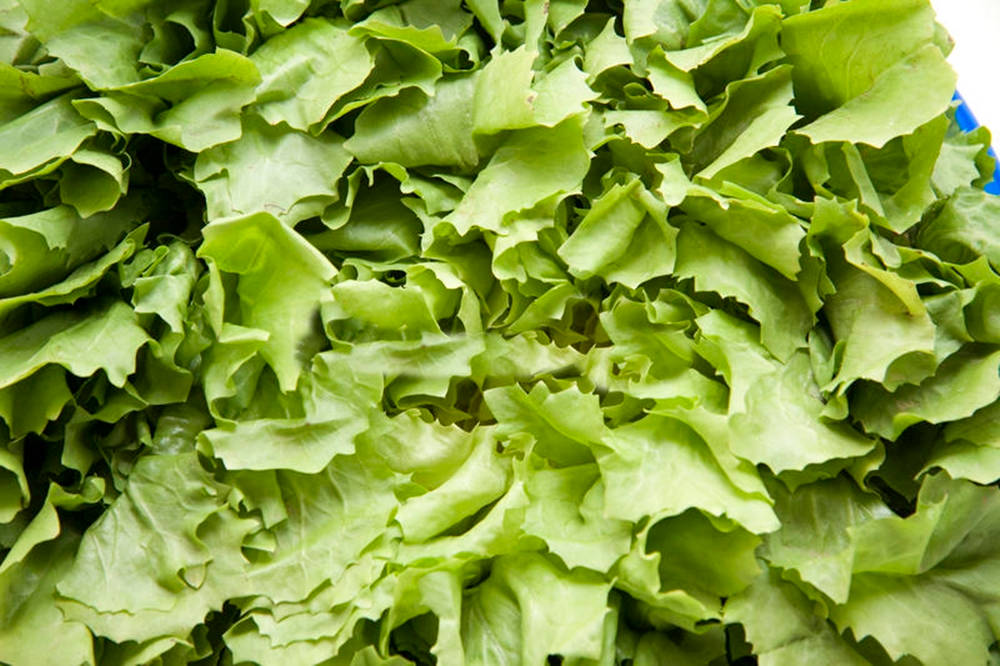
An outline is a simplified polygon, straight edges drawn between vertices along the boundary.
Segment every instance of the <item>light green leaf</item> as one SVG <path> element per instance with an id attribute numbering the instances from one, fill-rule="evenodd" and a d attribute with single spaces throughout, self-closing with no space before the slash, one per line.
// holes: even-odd
<path id="1" fill-rule="evenodd" d="M 27 327 L 0 339 L 0 366 L 4 369 L 0 377 L 0 387 L 8 387 L 28 377 L 48 365 L 60 365 L 78 377 L 88 377 L 103 369 L 112 384 L 120 387 L 135 370 L 137 351 L 150 340 L 148 335 L 138 324 L 136 316 L 132 309 L 120 301 L 110 301 L 88 309 L 52 314 Z"/>
<path id="2" fill-rule="evenodd" d="M 695 119 L 707 120 L 707 108 L 704 102 L 698 94 L 691 73 L 679 68 L 666 58 L 662 50 L 655 50 L 647 60 L 648 78 L 655 94 L 670 104 L 671 108 L 677 110 L 692 108 L 699 113 L 693 115 Z"/>
<path id="3" fill-rule="evenodd" d="M 630 64 L 633 60 L 626 41 L 616 33 L 613 19 L 609 19 L 598 35 L 586 45 L 584 59 L 583 70 L 592 78 L 613 67 Z"/>
<path id="4" fill-rule="evenodd" d="M 696 507 L 718 516 L 724 516 L 743 525 L 752 532 L 761 533 L 777 529 L 778 523 L 767 499 L 742 491 L 731 483 L 703 441 L 688 427 L 672 419 L 651 415 L 634 423 L 614 429 L 603 441 L 612 451 L 597 458 L 605 485 L 605 511 L 608 516 L 637 523 L 645 516 L 657 518 L 681 514 L 688 509 Z"/>
<path id="5" fill-rule="evenodd" d="M 678 253 L 676 271 L 679 276 L 694 278 L 695 287 L 701 291 L 714 291 L 725 297 L 732 297 L 747 305 L 751 315 L 761 324 L 761 343 L 779 359 L 788 359 L 798 347 L 805 347 L 805 335 L 812 326 L 812 316 L 794 284 L 756 260 L 740 248 L 693 224 L 683 225 L 678 240 Z"/>
<path id="6" fill-rule="evenodd" d="M 54 72 L 49 74 L 40 74 L 30 71 L 25 71 L 9 63 L 16 57 L 5 52 L 0 64 L 0 122 L 7 122 L 13 120 L 29 110 L 39 102 L 53 95 L 79 85 L 79 81 L 71 71 Z"/>
<path id="7" fill-rule="evenodd" d="M 28 17 L 28 31 L 43 43 L 50 54 L 60 59 L 95 89 L 106 89 L 140 80 L 138 56 L 144 42 L 143 19 L 136 11 L 152 4 L 152 0 L 124 3 L 122 7 L 105 11 L 110 3 L 85 0 L 72 0 L 53 7 L 39 0 L 27 0 L 19 4 Z"/>
<path id="8" fill-rule="evenodd" d="M 138 203 L 130 200 L 128 205 L 120 204 L 116 210 L 82 219 L 70 206 L 60 206 L 25 215 L 0 219 L 1 251 L 5 259 L 0 259 L 7 269 L 0 274 L 0 295 L 7 297 L 24 297 L 26 293 L 40 290 L 67 277 L 73 270 L 115 246 L 127 232 L 137 227 L 142 209 Z"/>
<path id="9" fill-rule="evenodd" d="M 222 489 L 201 466 L 194 452 L 171 456 L 145 456 L 129 476 L 128 489 L 86 534 L 71 570 L 58 584 L 59 594 L 90 606 L 98 612 L 107 613 L 148 609 L 168 611 L 178 602 L 176 592 L 187 584 L 184 578 L 212 559 L 212 552 L 195 532 L 219 507 Z M 122 587 L 121 580 L 129 580 L 129 585 Z"/>
<path id="10" fill-rule="evenodd" d="M 989 645 L 994 641 L 995 601 L 998 590 L 991 581 L 996 567 L 994 534 L 997 528 L 997 497 L 993 491 L 937 475 L 923 482 L 915 514 L 906 519 L 892 516 L 860 524 L 852 533 L 858 541 L 855 571 L 847 603 L 831 609 L 831 618 L 843 629 L 850 627 L 856 637 L 873 636 L 895 660 L 908 653 L 926 663 L 942 663 L 953 658 L 976 662 L 985 661 Z"/>
<path id="11" fill-rule="evenodd" d="M 584 464 L 593 461 L 592 447 L 600 441 L 604 427 L 600 414 L 597 395 L 584 394 L 574 387 L 554 394 L 543 384 L 538 384 L 528 393 L 515 386 L 493 388 L 486 391 L 483 395 L 487 405 L 498 421 L 497 437 L 505 438 L 524 433 L 531 436 L 535 442 L 533 451 L 561 466 Z"/>
<path id="12" fill-rule="evenodd" d="M 111 210 L 128 190 L 128 173 L 118 156 L 97 150 L 83 149 L 73 154 L 69 163 L 64 163 L 60 180 L 60 194 L 64 202 L 74 207 L 81 216 L 86 218 L 96 213 Z"/>
<path id="13" fill-rule="evenodd" d="M 455 51 L 458 47 L 458 38 L 471 26 L 472 16 L 462 10 L 460 3 L 455 0 L 411 0 L 403 4 L 391 5 L 375 11 L 364 20 L 351 27 L 353 33 L 406 42 L 426 52 L 436 54 Z"/>
<path id="14" fill-rule="evenodd" d="M 891 393 L 873 384 L 864 384 L 854 396 L 854 413 L 868 431 L 894 441 L 908 427 L 919 422 L 946 423 L 972 416 L 978 409 L 993 404 L 1000 396 L 1000 352 L 969 349 L 951 356 L 942 363 L 935 374 L 918 385 L 901 386 Z"/>
<path id="15" fill-rule="evenodd" d="M 808 137 L 815 144 L 831 141 L 846 141 L 866 144 L 879 148 L 895 137 L 908 134 L 947 111 L 955 85 L 956 75 L 936 45 L 928 45 L 881 73 L 868 90 L 852 98 L 844 105 L 795 131 Z M 905 114 L 890 112 L 887 116 L 887 109 L 905 109 Z M 880 122 L 887 117 L 893 118 L 891 123 Z"/>
<path id="16" fill-rule="evenodd" d="M 251 59 L 260 72 L 261 80 L 256 92 L 256 109 L 272 126 L 284 122 L 294 128 L 304 131 L 323 120 L 327 113 L 339 98 L 362 84 L 372 69 L 373 59 L 362 39 L 350 33 L 347 25 L 320 18 L 310 18 L 273 37 L 254 53 Z"/>
<path id="17" fill-rule="evenodd" d="M 535 73 L 531 68 L 538 54 L 534 51 L 523 47 L 515 51 L 499 54 L 483 67 L 476 80 L 474 116 L 473 122 L 477 133 L 493 134 L 503 130 L 528 128 L 537 125 L 553 127 L 570 117 L 584 113 L 586 103 L 596 98 L 597 94 L 587 85 L 586 75 L 577 68 L 573 59 L 566 59 L 545 73 Z"/>
<path id="18" fill-rule="evenodd" d="M 843 664 L 847 666 L 866 666 L 870 663 L 849 646 L 826 620 L 815 612 L 810 601 L 792 584 L 781 580 L 776 570 L 770 570 L 754 581 L 750 587 L 727 600 L 725 607 L 725 619 L 742 623 L 761 664 L 765 666 L 798 663 L 802 660 L 821 659 L 826 663 Z"/>
<path id="19" fill-rule="evenodd" d="M 435 88 L 433 97 L 429 97 L 418 89 L 409 89 L 392 98 L 384 98 L 366 107 L 356 121 L 355 132 L 345 145 L 346 149 L 363 163 L 394 162 L 406 167 L 412 167 L 430 164 L 471 169 L 479 163 L 480 155 L 473 134 L 473 113 L 476 81 L 474 77 L 464 76 L 441 81 Z"/>
<path id="20" fill-rule="evenodd" d="M 798 107 L 812 118 L 839 107 L 870 89 L 881 74 L 903 59 L 918 51 L 934 39 L 934 13 L 932 7 L 922 0 L 853 0 L 849 3 L 831 3 L 816 11 L 805 12 L 785 19 L 782 26 L 782 48 L 789 54 L 793 67 Z M 871 127 L 857 127 L 861 131 L 872 131 Z"/>
<path id="21" fill-rule="evenodd" d="M 339 456 L 319 474 L 309 475 L 292 472 L 278 472 L 278 478 L 283 500 L 288 510 L 288 520 L 274 528 L 275 546 L 272 552 L 261 557 L 249 568 L 247 588 L 236 591 L 237 595 L 258 594 L 277 602 L 303 600 L 324 582 L 337 580 L 369 544 L 382 534 L 398 504 L 393 491 L 393 478 L 390 471 L 375 464 L 364 464 L 355 456 Z"/>
<path id="22" fill-rule="evenodd" d="M 308 0 L 251 0 L 251 11 L 258 13 L 265 14 L 282 26 L 287 26 L 295 21 L 305 12 L 309 5 Z"/>
<path id="23" fill-rule="evenodd" d="M 768 36 L 773 40 L 779 29 L 781 18 L 781 11 L 773 5 L 757 6 L 739 33 L 730 35 L 722 34 L 716 39 L 710 39 L 701 44 L 678 50 L 668 49 L 664 54 L 668 62 L 683 71 L 691 71 L 703 66 L 725 53 L 729 55 L 745 44 L 752 44 L 753 48 L 762 52 L 754 54 L 755 58 L 777 59 L 777 44 L 769 44 Z M 738 70 L 734 73 L 738 76 L 745 74 L 745 70 Z M 692 23 L 693 31 L 698 23 Z M 732 63 L 727 63 L 728 67 L 733 67 Z"/>
<path id="24" fill-rule="evenodd" d="M 1000 204 L 995 198 L 979 189 L 964 187 L 957 190 L 937 214 L 922 224 L 917 229 L 920 246 L 936 254 L 943 260 L 955 263 L 967 263 L 980 256 L 985 256 L 993 266 L 1000 266 L 1000 254 L 996 249 L 1000 244 L 995 225 L 990 224 Z"/>
<path id="25" fill-rule="evenodd" d="M 472 448 L 467 458 L 445 481 L 429 492 L 409 499 L 400 506 L 396 516 L 407 541 L 417 543 L 428 540 L 470 516 L 500 498 L 508 488 L 510 477 L 509 461 L 500 458 L 497 453 L 495 440 L 489 430 L 479 429 L 473 435 Z"/>
<path id="26" fill-rule="evenodd" d="M 619 558 L 628 552 L 631 542 L 631 526 L 629 522 L 605 515 L 606 487 L 596 466 L 592 464 L 558 469 L 529 469 L 524 489 L 531 501 L 525 513 L 524 531 L 544 540 L 552 553 L 558 556 L 568 568 L 585 567 L 598 571 L 608 571 Z"/>
<path id="27" fill-rule="evenodd" d="M 711 519 L 693 508 L 679 515 L 662 520 L 652 525 L 647 536 L 646 551 L 659 553 L 659 574 L 662 590 L 685 590 L 715 607 L 721 606 L 720 597 L 730 596 L 746 588 L 761 572 L 753 553 L 760 543 L 759 537 L 726 520 Z M 713 553 L 714 557 L 705 557 L 705 553 Z"/>
<path id="28" fill-rule="evenodd" d="M 116 246 L 92 262 L 79 266 L 62 281 L 39 291 L 26 293 L 0 299 L 0 320 L 4 319 L 23 305 L 30 303 L 38 303 L 45 306 L 51 306 L 74 302 L 92 292 L 95 284 L 115 266 L 131 257 L 137 250 L 139 245 L 146 236 L 147 227 L 140 227 L 130 233 Z M 62 254 L 55 252 L 47 252 L 49 256 Z M 24 257 L 25 262 L 29 262 L 28 257 Z"/>
<path id="29" fill-rule="evenodd" d="M 84 141 L 95 134 L 96 128 L 92 123 L 79 115 L 72 106 L 73 95 L 64 95 L 39 106 L 16 119 L 0 125 L 0 188 L 52 171 L 72 155 Z"/>
<path id="30" fill-rule="evenodd" d="M 994 641 L 993 632 L 979 609 L 959 592 L 945 584 L 929 582 L 924 583 L 906 578 L 859 574 L 853 579 L 850 602 L 845 606 L 833 610 L 832 617 L 838 625 L 851 628 L 858 637 L 874 636 L 894 660 L 906 654 L 914 655 L 924 663 L 946 663 L 956 660 L 969 663 L 985 662 L 988 658 L 988 646 Z"/>
<path id="31" fill-rule="evenodd" d="M 164 248 L 163 258 L 153 267 L 135 280 L 133 284 L 133 303 L 137 313 L 148 313 L 157 315 L 168 324 L 172 331 L 178 334 L 184 333 L 184 323 L 189 314 L 189 302 L 199 271 L 194 254 L 184 242 L 176 241 Z"/>
<path id="32" fill-rule="evenodd" d="M 781 522 L 781 529 L 765 537 L 763 555 L 772 565 L 787 570 L 794 569 L 802 580 L 818 589 L 838 604 L 848 601 L 855 560 L 856 544 L 851 532 L 854 528 L 870 521 L 892 515 L 875 495 L 862 492 L 851 480 L 841 475 L 832 479 L 809 484 L 790 491 L 777 482 L 769 487 L 775 502 L 775 509 Z M 745 608 L 743 612 L 750 612 L 753 608 Z"/>
<path id="33" fill-rule="evenodd" d="M 698 221 L 707 224 L 718 236 L 740 247 L 755 258 L 773 268 L 789 279 L 793 281 L 801 270 L 799 245 L 807 233 L 802 229 L 801 222 L 781 207 L 756 198 L 737 199 L 723 198 L 710 191 L 692 188 L 681 207 L 689 215 Z"/>
<path id="34" fill-rule="evenodd" d="M 337 183 L 351 161 L 351 156 L 344 150 L 342 139 L 333 133 L 326 133 L 320 137 L 313 137 L 293 130 L 273 128 L 253 117 L 245 119 L 242 136 L 236 141 L 220 145 L 200 153 L 195 163 L 194 178 L 206 198 L 207 216 L 210 222 L 220 218 L 245 216 L 263 212 L 270 213 L 290 227 L 300 221 L 321 214 L 326 207 L 338 200 Z"/>
<path id="35" fill-rule="evenodd" d="M 580 189 L 589 164 L 589 154 L 583 143 L 582 128 L 579 119 L 571 118 L 553 128 L 535 128 L 511 134 L 475 180 L 456 210 L 445 219 L 463 236 L 474 227 L 500 232 L 505 218 L 508 214 L 525 210 L 552 196 L 570 194 Z"/>
<path id="36" fill-rule="evenodd" d="M 538 554 L 523 554 L 500 558 L 493 564 L 489 578 L 474 589 L 463 606 L 462 633 L 466 664 L 472 666 L 502 663 L 544 663 L 549 655 L 560 655 L 569 660 L 598 659 L 602 651 L 601 637 L 604 618 L 609 612 L 607 597 L 611 587 L 599 577 L 580 571 L 565 573 Z"/>
<path id="37" fill-rule="evenodd" d="M 217 222 L 204 229 L 205 240 L 198 252 L 198 256 L 211 258 L 221 271 L 238 275 L 236 291 L 242 298 L 237 316 L 243 325 L 267 331 L 270 336 L 260 351 L 278 377 L 282 390 L 288 391 L 294 389 L 300 373 L 309 356 L 309 348 L 319 349 L 315 341 L 320 303 L 330 298 L 328 284 L 337 272 L 326 258 L 270 213 L 259 213 L 252 216 Z"/>
<path id="38" fill-rule="evenodd" d="M 11 523 L 28 503 L 32 495 L 23 466 L 23 440 L 11 443 L 6 443 L 0 450 L 0 523 Z"/>
<path id="39" fill-rule="evenodd" d="M 827 300 L 824 310 L 830 323 L 840 358 L 840 366 L 834 379 L 825 389 L 835 386 L 845 387 L 856 379 L 867 379 L 883 383 L 891 389 L 905 382 L 922 380 L 933 369 L 935 345 L 934 325 L 927 313 L 913 312 L 888 287 L 864 272 L 850 266 L 832 272 L 837 292 Z M 877 347 L 871 344 L 871 340 L 882 340 Z"/>
<path id="40" fill-rule="evenodd" d="M 347 455 L 354 452 L 354 438 L 369 428 L 374 417 L 372 408 L 381 401 L 383 386 L 382 377 L 351 363 L 341 355 L 329 353 L 313 357 L 311 373 L 299 380 L 306 406 L 305 418 L 248 420 L 205 431 L 199 436 L 212 454 L 222 460 L 228 469 L 246 469 L 255 470 L 286 469 L 312 474 L 322 471 L 335 455 Z"/>
<path id="41" fill-rule="evenodd" d="M 12 437 L 19 438 L 31 432 L 41 433 L 49 423 L 57 418 L 72 396 L 66 382 L 64 370 L 54 365 L 48 365 L 25 379 L 0 390 L 0 417 L 6 423 Z"/>
<path id="42" fill-rule="evenodd" d="M 582 278 L 600 275 L 610 282 L 617 281 L 633 288 L 648 280 L 672 272 L 674 260 L 674 244 L 678 230 L 666 223 L 666 211 L 642 186 L 638 180 L 624 186 L 617 185 L 597 200 L 571 236 L 559 249 L 559 256 L 565 260 L 573 274 Z"/>
<path id="43" fill-rule="evenodd" d="M 51 543 L 41 545 L 16 566 L 5 570 L 0 577 L 0 615 L 4 620 L 0 627 L 0 660 L 13 664 L 36 664 L 40 666 L 59 666 L 65 664 L 94 663 L 93 639 L 85 625 L 66 619 L 52 601 L 56 586 L 71 569 L 78 540 L 70 534 Z M 58 636 L 59 640 L 53 641 L 52 636 Z"/>
<path id="44" fill-rule="evenodd" d="M 233 81 L 225 78 L 198 89 L 185 99 L 169 106 L 161 100 L 113 92 L 98 98 L 76 100 L 73 105 L 81 115 L 93 121 L 103 129 L 119 134 L 147 134 L 192 152 L 199 152 L 207 148 L 239 138 L 241 132 L 240 111 L 253 100 L 256 72 L 249 60 L 242 62 L 240 76 L 243 80 Z"/>
<path id="45" fill-rule="evenodd" d="M 808 357 L 804 352 L 798 352 L 783 367 L 777 368 L 772 374 L 760 376 L 745 394 L 746 405 L 730 417 L 730 446 L 735 454 L 757 464 L 763 463 L 773 471 L 800 470 L 832 460 L 862 457 L 872 451 L 876 443 L 851 428 L 848 424 L 828 422 L 823 417 L 825 405 L 812 375 Z"/>

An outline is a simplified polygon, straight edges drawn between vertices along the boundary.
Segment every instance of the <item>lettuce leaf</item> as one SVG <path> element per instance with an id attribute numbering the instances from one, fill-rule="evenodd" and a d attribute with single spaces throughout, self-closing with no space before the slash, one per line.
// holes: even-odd
<path id="1" fill-rule="evenodd" d="M 954 120 L 950 43 L 926 0 L 514 0 L 67 0 L 0 0 L 0 662 L 14 666 L 145 664 L 584 666 L 995 663 L 1000 655 L 1000 498 L 1000 246 L 998 202 L 982 189 L 994 172 L 988 129 L 963 134 Z"/>

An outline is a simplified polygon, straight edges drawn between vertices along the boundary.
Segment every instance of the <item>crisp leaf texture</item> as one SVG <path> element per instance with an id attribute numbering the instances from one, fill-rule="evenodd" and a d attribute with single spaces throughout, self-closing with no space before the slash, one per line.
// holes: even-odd
<path id="1" fill-rule="evenodd" d="M 12 666 L 747 666 L 983 666 L 1000 662 L 1000 202 L 982 189 L 996 169 L 986 128 L 963 134 L 954 119 L 948 38 L 924 0 L 0 0 L 0 663 Z"/>

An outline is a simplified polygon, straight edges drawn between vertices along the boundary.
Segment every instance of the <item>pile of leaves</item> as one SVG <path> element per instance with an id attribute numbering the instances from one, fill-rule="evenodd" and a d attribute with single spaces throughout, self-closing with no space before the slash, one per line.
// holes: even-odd
<path id="1" fill-rule="evenodd" d="M 1000 202 L 981 191 L 994 169 L 986 129 L 963 135 L 953 123 L 949 41 L 925 0 L 0 0 L 0 661 L 15 666 L 165 664 L 536 666 L 795 664 L 969 666 L 1000 662 L 1000 315 Z"/>

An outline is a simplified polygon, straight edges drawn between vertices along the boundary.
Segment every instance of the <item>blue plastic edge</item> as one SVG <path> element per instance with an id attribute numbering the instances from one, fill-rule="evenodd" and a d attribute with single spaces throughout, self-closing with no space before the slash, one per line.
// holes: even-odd
<path id="1" fill-rule="evenodd" d="M 959 103 L 955 113 L 956 120 L 961 130 L 965 132 L 970 132 L 980 127 L 980 124 L 966 102 L 957 91 L 952 98 Z M 1000 161 L 998 161 L 994 173 L 994 180 L 984 187 L 985 191 L 995 195 L 1000 195 Z M 988 152 L 996 161 L 998 156 L 991 147 Z"/>

